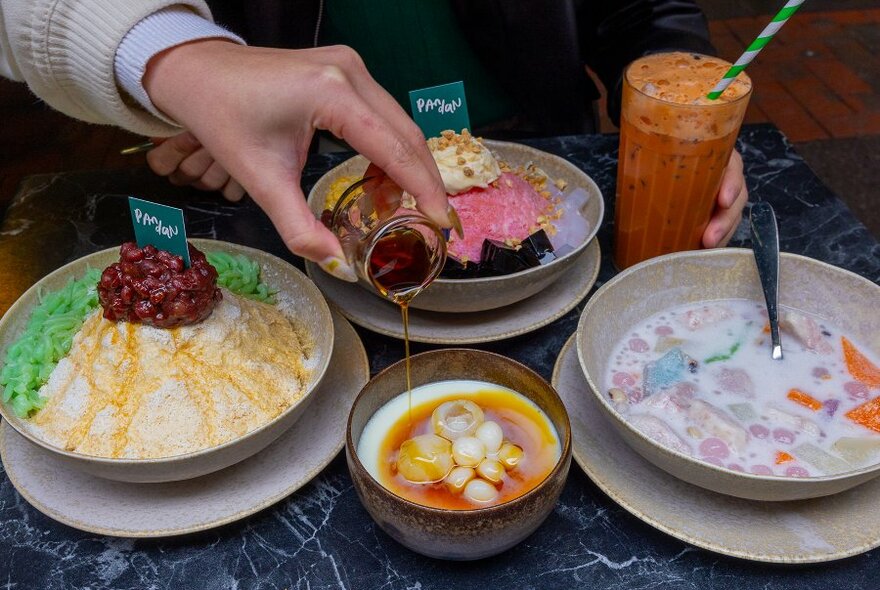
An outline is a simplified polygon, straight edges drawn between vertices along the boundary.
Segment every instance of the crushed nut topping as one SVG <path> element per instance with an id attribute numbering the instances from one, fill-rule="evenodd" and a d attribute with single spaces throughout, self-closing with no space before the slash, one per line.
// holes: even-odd
<path id="1" fill-rule="evenodd" d="M 481 153 L 483 149 L 482 142 L 482 138 L 474 138 L 467 129 L 462 129 L 460 135 L 451 130 L 443 130 L 440 137 L 432 137 L 427 140 L 427 145 L 432 151 L 445 149 L 454 145 L 457 156 L 467 152 L 476 153 Z"/>
<path id="2" fill-rule="evenodd" d="M 406 209 L 413 210 L 417 210 L 417 205 L 416 200 L 413 195 L 405 191 L 402 196 L 401 203 L 401 207 Z"/>
<path id="3" fill-rule="evenodd" d="M 511 238 L 509 237 L 504 240 L 505 245 L 511 248 L 515 248 L 517 250 L 521 249 L 522 239 Z"/>

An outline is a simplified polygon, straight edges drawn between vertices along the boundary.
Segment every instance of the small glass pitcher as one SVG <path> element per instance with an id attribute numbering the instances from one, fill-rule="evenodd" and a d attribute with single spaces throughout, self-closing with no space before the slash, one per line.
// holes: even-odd
<path id="1" fill-rule="evenodd" d="M 324 222 L 339 239 L 346 257 L 361 278 L 367 281 L 384 297 L 403 306 L 440 275 L 446 260 L 446 232 L 414 208 L 414 200 L 378 168 L 371 166 L 363 178 L 347 188 L 331 211 L 325 211 Z"/>

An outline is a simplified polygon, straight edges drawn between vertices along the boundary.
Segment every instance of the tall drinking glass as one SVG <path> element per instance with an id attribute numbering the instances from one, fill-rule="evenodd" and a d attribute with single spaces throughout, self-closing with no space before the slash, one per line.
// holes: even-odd
<path id="1" fill-rule="evenodd" d="M 652 257 L 676 251 L 699 249 L 702 235 L 711 217 L 722 176 L 729 160 L 746 110 L 752 87 L 750 79 L 742 72 L 719 99 L 712 101 L 705 96 L 730 67 L 730 63 L 715 57 L 681 52 L 671 52 L 645 56 L 631 63 L 624 74 L 616 203 L 614 262 L 619 270 Z"/>

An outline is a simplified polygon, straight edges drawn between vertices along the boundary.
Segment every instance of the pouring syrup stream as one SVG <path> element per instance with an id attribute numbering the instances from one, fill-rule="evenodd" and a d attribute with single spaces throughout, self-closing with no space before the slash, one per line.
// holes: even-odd
<path id="1" fill-rule="evenodd" d="M 372 250 L 369 259 L 370 271 L 369 275 L 374 285 L 384 297 L 389 298 L 400 307 L 404 330 L 406 381 L 409 398 L 409 420 L 412 424 L 412 408 L 410 358 L 410 347 L 408 331 L 408 307 L 411 300 L 429 284 L 431 269 L 431 253 L 424 236 L 417 230 L 402 226 L 389 232 L 378 240 Z"/>

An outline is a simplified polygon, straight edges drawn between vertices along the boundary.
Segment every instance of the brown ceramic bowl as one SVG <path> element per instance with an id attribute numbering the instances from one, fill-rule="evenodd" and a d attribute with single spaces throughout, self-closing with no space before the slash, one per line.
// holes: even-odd
<path id="1" fill-rule="evenodd" d="M 688 303 L 732 298 L 764 301 L 751 249 L 724 248 L 671 254 L 651 259 L 623 271 L 597 291 L 584 308 L 578 327 L 576 338 L 579 360 L 598 406 L 626 443 L 654 465 L 687 482 L 721 493 L 754 500 L 785 501 L 827 496 L 850 488 L 880 475 L 880 462 L 832 475 L 799 478 L 793 477 L 756 475 L 719 467 L 663 446 L 634 427 L 611 406 L 605 393 L 604 378 L 615 345 L 638 323 L 667 308 Z M 853 273 L 807 257 L 785 253 L 780 258 L 779 304 L 823 317 L 874 350 L 880 350 L 880 286 Z"/>
<path id="2" fill-rule="evenodd" d="M 509 549 L 530 535 L 545 519 L 553 509 L 563 488 L 571 463 L 571 436 L 568 416 L 562 401 L 549 383 L 529 368 L 503 356 L 471 349 L 444 349 L 411 356 L 412 387 L 445 380 L 462 379 L 486 381 L 510 388 L 529 398 L 546 413 L 559 435 L 562 451 L 559 460 L 545 480 L 536 487 L 516 499 L 490 507 L 468 510 L 448 510 L 429 507 L 401 498 L 384 487 L 369 474 L 355 452 L 365 425 L 377 410 L 406 389 L 405 362 L 401 361 L 387 368 L 371 380 L 356 398 L 349 416 L 346 440 L 346 457 L 355 488 L 365 508 L 380 527 L 397 541 L 416 552 L 432 557 L 454 560 L 472 560 L 491 556 Z"/>
<path id="3" fill-rule="evenodd" d="M 0 404 L 0 416 L 22 436 L 46 452 L 59 458 L 68 466 L 92 475 L 112 480 L 141 483 L 167 482 L 193 478 L 222 469 L 250 457 L 270 444 L 295 424 L 307 407 L 328 369 L 334 341 L 333 321 L 327 304 L 317 287 L 301 272 L 281 259 L 256 249 L 220 241 L 201 239 L 190 239 L 194 246 L 204 251 L 218 250 L 246 256 L 260 264 L 267 283 L 278 288 L 295 303 L 299 314 L 296 318 L 313 338 L 312 355 L 313 370 L 306 390 L 298 400 L 272 420 L 239 437 L 219 445 L 175 456 L 137 459 L 99 457 L 66 450 L 55 446 L 37 436 L 26 427 L 25 421 L 4 404 Z M 60 289 L 70 278 L 83 276 L 87 268 L 102 268 L 119 259 L 119 247 L 91 254 L 67 264 L 43 278 L 22 295 L 0 320 L 0 364 L 5 357 L 5 351 L 23 330 L 42 291 Z"/>
<path id="4" fill-rule="evenodd" d="M 567 272 L 578 272 L 577 264 L 581 254 L 596 234 L 604 217 L 604 202 L 600 189 L 590 177 L 574 165 L 561 157 L 521 144 L 489 140 L 483 142 L 499 158 L 514 166 L 523 165 L 533 162 L 543 169 L 552 179 L 563 179 L 569 184 L 562 193 L 569 194 L 575 187 L 585 190 L 589 196 L 580 213 L 590 222 L 590 230 L 585 240 L 570 252 L 547 264 L 504 276 L 467 279 L 438 279 L 410 303 L 412 308 L 440 312 L 458 313 L 483 311 L 507 306 L 537 294 Z M 309 193 L 308 202 L 313 213 L 320 217 L 330 185 L 339 178 L 347 176 L 361 177 L 369 162 L 362 156 L 355 156 L 337 166 L 320 178 Z M 375 289 L 365 281 L 360 281 L 361 286 L 375 294 Z"/>

